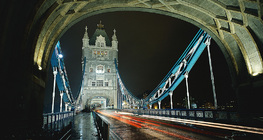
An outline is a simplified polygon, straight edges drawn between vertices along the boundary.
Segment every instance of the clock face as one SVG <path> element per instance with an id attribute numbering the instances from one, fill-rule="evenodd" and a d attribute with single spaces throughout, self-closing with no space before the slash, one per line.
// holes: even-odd
<path id="1" fill-rule="evenodd" d="M 93 54 L 97 56 L 107 56 L 108 52 L 109 51 L 95 51 L 97 50 L 93 51 Z"/>

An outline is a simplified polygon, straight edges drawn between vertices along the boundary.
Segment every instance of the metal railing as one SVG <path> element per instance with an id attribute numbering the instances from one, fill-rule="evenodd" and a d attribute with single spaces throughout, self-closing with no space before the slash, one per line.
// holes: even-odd
<path id="1" fill-rule="evenodd" d="M 98 133 L 101 139 L 105 140 L 109 140 L 109 134 L 110 124 L 105 120 L 100 117 L 96 112 L 92 112 L 94 120 L 95 123 L 98 131 Z"/>
<path id="2" fill-rule="evenodd" d="M 54 113 L 49 113 L 43 114 L 43 124 L 42 128 L 47 131 L 59 131 L 63 129 L 72 123 L 74 115 L 74 112 L 72 111 L 68 112 L 64 112 Z"/>
<path id="3" fill-rule="evenodd" d="M 239 121 L 239 117 L 237 113 L 236 112 L 232 112 L 216 110 L 195 109 L 189 109 L 191 110 L 185 109 L 148 109 L 144 110 L 132 109 L 123 109 L 122 111 L 136 114 L 141 115 L 149 115 L 162 116 L 178 118 L 189 119 L 198 120 L 202 120 L 218 122 L 237 122 Z"/>

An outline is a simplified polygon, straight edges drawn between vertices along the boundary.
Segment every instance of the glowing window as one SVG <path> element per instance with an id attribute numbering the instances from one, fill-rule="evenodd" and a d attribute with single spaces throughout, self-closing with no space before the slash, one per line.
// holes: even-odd
<path id="1" fill-rule="evenodd" d="M 93 72 L 93 68 L 90 68 L 90 72 Z"/>
<path id="2" fill-rule="evenodd" d="M 104 73 L 104 67 L 102 65 L 98 65 L 97 68 L 96 73 Z"/>

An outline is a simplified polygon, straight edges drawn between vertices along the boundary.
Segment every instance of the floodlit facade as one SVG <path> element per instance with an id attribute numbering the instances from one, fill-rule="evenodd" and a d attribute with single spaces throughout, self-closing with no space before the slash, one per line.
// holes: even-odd
<path id="1" fill-rule="evenodd" d="M 95 32 L 90 39 L 87 32 L 87 26 L 85 29 L 85 33 L 83 39 L 82 55 L 83 59 L 86 59 L 85 71 L 83 80 L 82 99 L 82 108 L 87 107 L 91 107 L 96 106 L 99 102 L 101 105 L 101 107 L 112 107 L 117 108 L 117 80 L 115 64 L 115 59 L 118 60 L 118 43 L 116 35 L 116 30 L 114 29 L 114 33 L 111 40 L 109 38 L 107 34 L 104 29 L 104 25 L 98 24 Z"/>

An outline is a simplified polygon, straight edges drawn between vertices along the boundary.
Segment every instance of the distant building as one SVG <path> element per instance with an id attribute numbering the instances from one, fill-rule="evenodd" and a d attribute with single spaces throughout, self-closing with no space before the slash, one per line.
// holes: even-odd
<path id="1" fill-rule="evenodd" d="M 104 29 L 104 24 L 103 26 L 100 22 L 97 26 L 95 33 L 89 38 L 86 26 L 84 36 L 82 40 L 83 41 L 82 54 L 83 59 L 86 58 L 86 62 L 85 71 L 83 82 L 82 99 L 82 107 L 90 107 L 94 105 L 100 103 L 102 108 L 108 107 L 112 107 L 117 108 L 117 80 L 115 64 L 115 59 L 118 60 L 118 43 L 116 35 L 116 30 L 113 31 L 114 33 L 111 39 L 111 41 Z"/>

